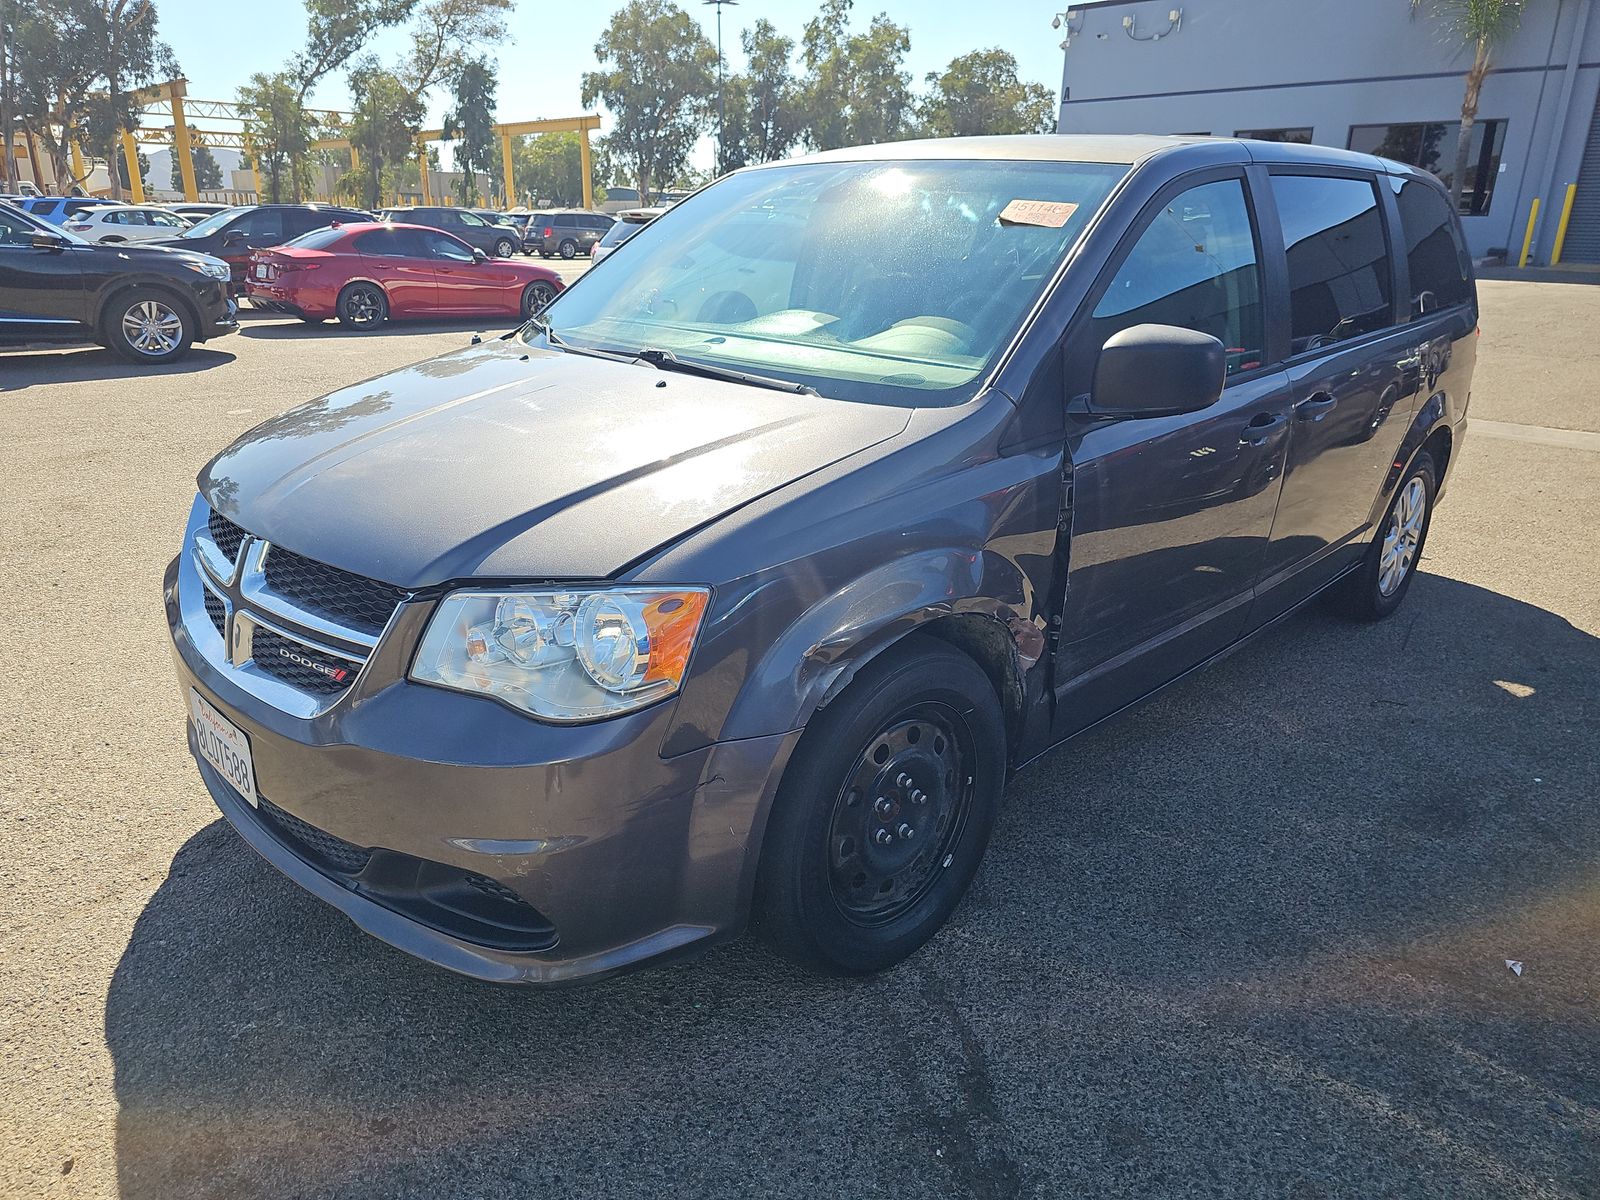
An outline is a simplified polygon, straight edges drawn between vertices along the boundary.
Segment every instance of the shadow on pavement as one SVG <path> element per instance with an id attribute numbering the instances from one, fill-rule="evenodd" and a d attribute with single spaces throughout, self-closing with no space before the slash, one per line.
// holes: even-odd
<path id="1" fill-rule="evenodd" d="M 234 361 L 236 356 L 224 350 L 195 346 L 181 359 L 166 365 L 139 364 L 122 358 L 112 351 L 101 347 L 68 348 L 19 354 L 0 354 L 0 392 L 56 383 L 106 381 L 188 374 L 210 370 Z"/>
<path id="2" fill-rule="evenodd" d="M 499 989 L 444 974 L 375 942 L 274 874 L 219 820 L 190 839 L 138 921 L 109 989 L 106 1034 L 115 1065 L 122 1197 L 638 1195 L 1474 1195 L 1591 1194 L 1600 1179 L 1600 809 L 1594 802 L 1600 642 L 1552 613 L 1470 585 L 1423 574 L 1394 621 L 1359 627 L 1310 611 L 1130 715 L 1057 751 L 1016 778 L 980 880 L 950 927 L 902 969 L 871 980 L 821 980 L 798 974 L 747 940 L 687 963 L 558 993 Z"/>

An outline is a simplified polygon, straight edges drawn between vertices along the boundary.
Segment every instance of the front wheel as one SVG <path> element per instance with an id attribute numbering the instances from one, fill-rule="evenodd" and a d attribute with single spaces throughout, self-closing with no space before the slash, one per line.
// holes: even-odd
<path id="1" fill-rule="evenodd" d="M 495 244 L 494 248 L 496 256 L 503 259 L 512 257 L 516 250 L 516 244 L 509 238 L 501 238 Z"/>
<path id="2" fill-rule="evenodd" d="M 340 292 L 337 302 L 337 316 L 341 324 L 348 328 L 359 330 L 377 329 L 387 319 L 388 309 L 386 296 L 382 289 L 371 283 L 355 283 L 347 286 Z"/>
<path id="3" fill-rule="evenodd" d="M 544 281 L 535 281 L 527 286 L 523 293 L 521 306 L 523 319 L 527 320 L 539 314 L 556 297 L 556 291 L 553 285 Z"/>
<path id="4" fill-rule="evenodd" d="M 188 352 L 194 336 L 194 321 L 186 307 L 175 299 L 157 290 L 139 289 L 124 295 L 108 309 L 105 318 L 105 335 L 108 346 L 122 357 L 139 363 L 158 364 L 174 361 Z"/>
<path id="5" fill-rule="evenodd" d="M 889 968 L 909 956 L 945 924 L 975 875 L 990 836 L 1005 779 L 1006 739 L 1000 705 L 989 679 L 970 658 L 937 639 L 914 635 L 868 664 L 846 690 L 813 717 L 784 775 L 767 829 L 758 876 L 754 917 L 757 929 L 784 956 L 816 971 L 833 974 L 864 974 Z"/>
<path id="6" fill-rule="evenodd" d="M 1360 566 L 1343 579 L 1335 595 L 1336 605 L 1348 616 L 1358 620 L 1374 621 L 1386 618 L 1399 608 L 1411 584 L 1427 538 L 1437 486 L 1436 468 L 1429 453 L 1419 453 L 1397 489 Z"/>

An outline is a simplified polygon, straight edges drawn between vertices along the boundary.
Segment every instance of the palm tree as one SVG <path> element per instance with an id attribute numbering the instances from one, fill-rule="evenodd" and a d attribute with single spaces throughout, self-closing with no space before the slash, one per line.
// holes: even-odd
<path id="1" fill-rule="evenodd" d="M 1473 62 L 1467 73 L 1451 189 L 1453 203 L 1459 210 L 1468 167 L 1473 132 L 1482 84 L 1490 69 L 1490 55 L 1496 45 L 1516 31 L 1529 0 L 1426 0 L 1448 35 L 1473 49 Z M 1409 0 L 1413 12 L 1424 5 L 1424 0 Z"/>

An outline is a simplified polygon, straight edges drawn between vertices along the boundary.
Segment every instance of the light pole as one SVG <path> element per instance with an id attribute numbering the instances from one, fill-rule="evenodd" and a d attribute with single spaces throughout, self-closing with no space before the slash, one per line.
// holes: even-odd
<path id="1" fill-rule="evenodd" d="M 724 68 L 722 52 L 722 10 L 724 6 L 737 6 L 740 0 L 702 0 L 703 4 L 715 6 L 717 25 L 718 87 L 719 115 L 717 138 L 717 160 L 714 173 L 720 173 L 723 165 L 723 145 L 725 122 L 725 105 Z"/>

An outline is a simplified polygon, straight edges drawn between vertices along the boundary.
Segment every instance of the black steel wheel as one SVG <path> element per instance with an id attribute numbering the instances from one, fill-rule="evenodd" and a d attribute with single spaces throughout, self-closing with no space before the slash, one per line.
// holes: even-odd
<path id="1" fill-rule="evenodd" d="M 950 705 L 934 702 L 909 710 L 873 737 L 858 756 L 835 799 L 829 837 L 831 890 L 836 904 L 848 919 L 867 926 L 891 921 L 920 902 L 938 876 L 964 828 L 972 800 L 974 737 L 966 718 Z"/>
<path id="2" fill-rule="evenodd" d="M 381 326 L 387 318 L 388 308 L 386 296 L 382 289 L 375 284 L 364 282 L 357 282 L 346 286 L 340 293 L 336 303 L 338 319 L 345 327 L 358 330 L 369 330 Z"/>
<path id="3" fill-rule="evenodd" d="M 847 688 L 812 717 L 785 771 L 764 836 L 753 914 L 756 929 L 783 955 L 820 973 L 859 974 L 883 970 L 908 957 L 939 930 L 953 912 L 977 870 L 991 831 L 1003 786 L 1007 753 L 1004 719 L 993 684 L 977 663 L 945 641 L 914 634 L 866 664 Z"/>

